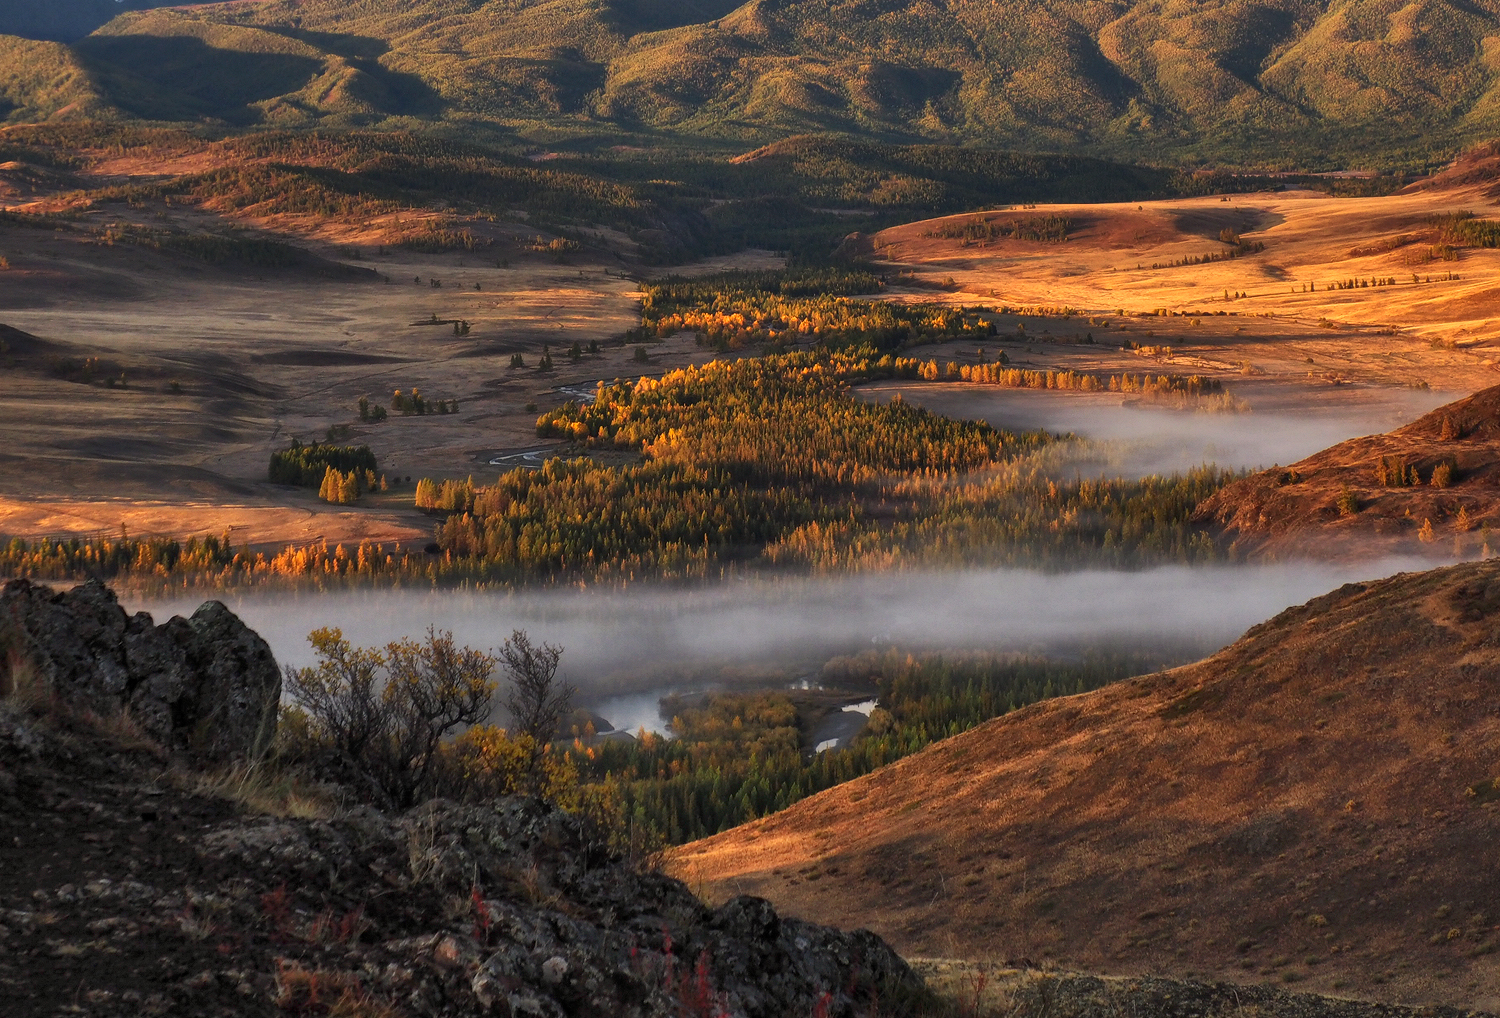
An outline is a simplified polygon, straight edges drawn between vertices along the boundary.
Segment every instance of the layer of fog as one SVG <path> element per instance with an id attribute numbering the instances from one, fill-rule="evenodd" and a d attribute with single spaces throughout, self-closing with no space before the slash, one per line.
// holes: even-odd
<path id="1" fill-rule="evenodd" d="M 1432 562 L 1394 559 L 1363 563 L 1161 568 L 1136 572 L 991 570 L 948 573 L 900 573 L 838 578 L 767 578 L 739 580 L 699 589 L 564 590 L 515 593 L 372 591 L 329 594 L 252 594 L 224 597 L 225 602 L 268 641 L 280 662 L 301 666 L 313 661 L 306 634 L 316 626 L 336 626 L 356 645 L 379 645 L 401 637 L 420 638 L 429 626 L 452 631 L 461 643 L 483 648 L 498 646 L 515 628 L 564 648 L 563 677 L 580 687 L 580 705 L 593 708 L 621 729 L 657 728 L 656 699 L 668 692 L 707 685 L 784 683 L 810 677 L 829 658 L 871 649 L 1076 653 L 1083 648 L 1168 648 L 1182 661 L 1230 643 L 1251 625 L 1348 581 L 1431 567 Z M 128 608 L 149 610 L 159 620 L 193 611 L 199 598 L 170 601 L 129 600 Z"/>
<path id="2" fill-rule="evenodd" d="M 1235 387 L 1235 394 L 1247 393 L 1254 410 L 1244 414 L 1218 414 L 1167 409 L 1130 401 L 1120 395 L 1037 391 L 931 383 L 882 383 L 860 389 L 872 398 L 886 400 L 899 391 L 905 399 L 947 416 L 983 420 L 999 428 L 1016 431 L 1039 429 L 1055 433 L 1072 433 L 1093 441 L 1084 458 L 1058 464 L 1062 471 L 1134 477 L 1182 472 L 1209 462 L 1233 470 L 1286 465 L 1349 438 L 1389 431 L 1455 398 L 1455 394 L 1406 389 L 1340 388 L 1319 395 L 1317 404 L 1309 404 L 1307 391 L 1292 394 Z"/>

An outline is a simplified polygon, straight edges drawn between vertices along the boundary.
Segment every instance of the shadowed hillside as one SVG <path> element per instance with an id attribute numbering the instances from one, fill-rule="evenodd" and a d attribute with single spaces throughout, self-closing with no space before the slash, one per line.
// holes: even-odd
<path id="1" fill-rule="evenodd" d="M 1204 662 L 1025 708 L 781 812 L 678 850 L 672 870 L 715 896 L 761 893 L 791 912 L 873 929 L 904 953 L 1044 961 L 1091 971 L 1182 973 L 1292 982 L 1390 1001 L 1438 1001 L 1492 1008 L 1500 997 L 1494 827 L 1500 727 L 1491 708 L 1500 667 L 1500 564 L 1483 562 L 1345 587 L 1281 614 Z"/>
<path id="2" fill-rule="evenodd" d="M 1140 150 L 1237 163 L 1335 163 L 1379 158 L 1418 165 L 1500 129 L 1493 41 L 1500 30 L 1495 0 L 1459 5 L 1440 3 L 1200 0 L 1180 5 L 1144 0 L 1112 7 L 962 0 L 755 0 L 731 9 L 729 0 L 673 4 L 658 0 L 522 0 L 484 3 L 453 0 L 254 0 L 123 14 L 76 44 L 76 54 L 116 110 L 148 119 L 278 123 L 372 123 L 412 116 L 510 124 L 599 125 L 741 139 L 826 131 L 1050 149 Z M 40 16 L 28 7 L 0 21 L 0 31 L 24 32 Z"/>
<path id="3" fill-rule="evenodd" d="M 7 0 L 0 12 L 0 34 L 10 34 L 40 40 L 71 41 L 86 35 L 124 12 L 166 6 L 170 0 L 68 0 L 64 4 L 46 0 Z"/>
<path id="4" fill-rule="evenodd" d="M 1201 190 L 1201 175 L 1080 156 L 1029 154 L 929 145 L 906 146 L 798 136 L 731 158 L 721 153 L 625 147 L 592 154 L 548 153 L 543 159 L 522 156 L 512 147 L 443 139 L 420 131 L 257 131 L 213 141 L 194 131 L 95 121 L 0 128 L 0 205 L 32 212 L 74 212 L 85 204 L 192 203 L 218 215 L 256 220 L 278 232 L 339 225 L 357 230 L 340 239 L 375 245 L 408 241 L 413 230 L 432 241 L 435 227 L 448 248 L 490 241 L 495 222 L 523 220 L 530 229 L 621 229 L 655 261 L 755 247 L 827 257 L 848 233 L 898 223 L 916 210 L 958 210 L 997 201 L 1112 199 L 1130 201 Z M 247 124 L 254 111 L 201 84 L 181 100 L 183 109 L 214 110 Z M 159 70 L 154 79 L 134 78 L 135 98 L 142 103 L 163 102 L 152 83 L 171 76 Z M 193 45 L 161 51 L 158 68 L 168 68 L 197 50 Z M 239 81 L 241 99 L 259 86 L 249 73 Z M 304 57 L 282 52 L 279 67 L 292 68 Z M 1242 188 L 1264 182 L 1250 177 L 1225 182 Z M 92 72 L 79 71 L 81 87 L 93 88 Z M 36 221 L 11 218 L 0 226 Z"/>
<path id="5" fill-rule="evenodd" d="M 1286 467 L 1263 471 L 1222 489 L 1202 505 L 1196 518 L 1223 527 L 1224 537 L 1246 551 L 1316 556 L 1434 551 L 1473 554 L 1500 543 L 1489 531 L 1500 523 L 1500 389 L 1499 385 L 1443 407 L 1394 432 L 1346 441 Z"/>

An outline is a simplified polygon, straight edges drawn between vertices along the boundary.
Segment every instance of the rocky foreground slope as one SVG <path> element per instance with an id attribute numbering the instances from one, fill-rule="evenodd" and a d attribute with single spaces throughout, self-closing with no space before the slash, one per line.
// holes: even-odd
<path id="1" fill-rule="evenodd" d="M 1033 961 L 1097 973 L 1185 975 L 1303 987 L 1366 999 L 1495 1009 L 1500 999 L 1500 641 L 1500 563 L 1493 560 L 1343 587 L 1252 629 L 1238 642 L 1202 662 L 1019 710 L 779 813 L 675 851 L 671 871 L 711 894 L 762 894 L 788 913 L 869 927 L 905 954 Z"/>
<path id="2" fill-rule="evenodd" d="M 480 807 L 434 802 L 399 816 L 352 806 L 320 818 L 256 816 L 231 803 L 261 781 L 248 765 L 209 771 L 200 763 L 223 747 L 254 744 L 262 715 L 254 710 L 213 711 L 209 704 L 260 705 L 275 668 L 259 639 L 217 603 L 157 628 L 144 615 L 127 618 L 107 589 L 92 583 L 65 595 L 17 581 L 0 589 L 0 1012 L 7 1018 L 59 1015 L 337 1015 L 367 1018 L 437 1016 L 842 1016 L 907 1013 L 925 994 L 920 980 L 879 938 L 779 917 L 766 901 L 742 896 L 712 910 L 682 883 L 617 856 L 581 821 L 535 800 L 508 797 Z"/>
<path id="3" fill-rule="evenodd" d="M 1224 488 L 1198 507 L 1196 520 L 1216 527 L 1225 542 L 1248 554 L 1306 557 L 1372 557 L 1396 552 L 1465 557 L 1500 548 L 1500 536 L 1489 532 L 1500 527 L 1500 385 L 1442 407 L 1393 432 L 1347 440 L 1291 465 L 1260 472 Z"/>

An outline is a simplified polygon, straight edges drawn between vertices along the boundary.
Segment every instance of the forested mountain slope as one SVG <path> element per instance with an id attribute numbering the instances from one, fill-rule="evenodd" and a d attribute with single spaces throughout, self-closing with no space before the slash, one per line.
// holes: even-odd
<path id="1" fill-rule="evenodd" d="M 612 126 L 744 139 L 807 131 L 833 131 L 1035 148 L 1152 152 L 1225 161 L 1360 161 L 1358 157 L 1418 161 L 1500 131 L 1500 3 L 1495 0 L 1127 0 L 1057 3 L 1026 0 L 755 0 L 735 8 L 731 0 L 251 0 L 124 14 L 73 46 L 99 98 L 127 116 L 171 120 L 213 119 L 236 123 L 377 123 L 394 117 Z M 55 113 L 28 93 L 10 96 L 12 120 Z M 25 8 L 0 16 L 0 31 L 26 32 Z M 57 62 L 61 56 L 37 53 L 25 59 Z"/>
<path id="2" fill-rule="evenodd" d="M 1282 613 L 1204 662 L 1024 708 L 777 813 L 675 851 L 672 871 L 711 895 L 760 894 L 795 914 L 869 927 L 905 954 L 1048 960 L 1066 969 L 1270 979 L 1385 1000 L 1452 1003 L 1494 1010 L 1500 995 L 1495 826 L 1500 723 L 1493 706 L 1500 661 L 1500 565 L 1489 561 L 1351 585 Z"/>

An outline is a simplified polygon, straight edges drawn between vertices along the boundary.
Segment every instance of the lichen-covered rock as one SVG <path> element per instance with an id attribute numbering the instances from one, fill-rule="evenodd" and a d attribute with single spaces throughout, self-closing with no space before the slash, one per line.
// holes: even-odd
<path id="1" fill-rule="evenodd" d="M 599 847 L 580 820 L 533 800 L 509 797 L 486 807 L 434 802 L 397 818 L 370 811 L 330 821 L 270 819 L 224 825 L 201 840 L 205 860 L 263 886 L 338 889 L 345 897 L 428 903 L 401 921 L 401 936 L 379 945 L 380 968 L 431 981 L 405 1005 L 416 1014 L 573 1016 L 613 1015 L 641 1018 L 694 1015 L 752 1018 L 823 1015 L 844 1018 L 873 1013 L 902 1014 L 901 1001 L 921 992 L 921 983 L 879 937 L 864 931 L 849 933 L 781 916 L 763 899 L 739 897 L 714 910 L 701 902 L 679 880 L 637 869 Z M 446 1003 L 430 1010 L 419 1002 L 430 998 Z M 435 904 L 450 902 L 446 916 Z"/>
<path id="2" fill-rule="evenodd" d="M 108 715 L 127 709 L 147 735 L 170 748 L 187 750 L 206 760 L 223 760 L 248 756 L 267 745 L 274 731 L 281 690 L 281 673 L 267 644 L 220 602 L 206 602 L 188 619 L 176 617 L 158 627 L 145 612 L 128 617 L 109 588 L 94 579 L 63 593 L 25 580 L 14 580 L 0 587 L 0 679 L 5 686 L 16 662 L 32 667 L 48 692 L 72 708 Z"/>

